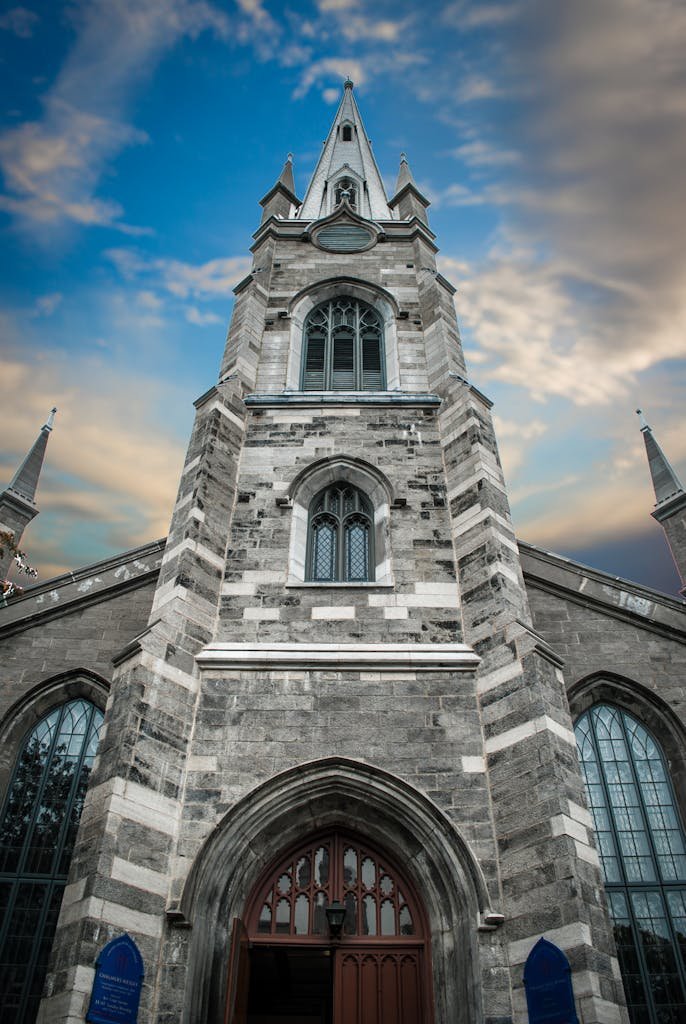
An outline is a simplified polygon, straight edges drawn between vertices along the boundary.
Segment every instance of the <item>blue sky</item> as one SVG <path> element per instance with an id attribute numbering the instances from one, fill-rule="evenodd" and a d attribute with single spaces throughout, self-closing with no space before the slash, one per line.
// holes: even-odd
<path id="1" fill-rule="evenodd" d="M 248 272 L 251 235 L 259 221 L 258 199 L 270 188 L 288 152 L 294 153 L 297 189 L 302 197 L 348 73 L 389 190 L 404 149 L 421 188 L 431 198 L 430 221 L 439 238 L 441 270 L 457 287 L 457 308 L 472 380 L 492 399 L 518 535 L 525 540 L 675 593 L 678 583 L 658 527 L 649 517 L 653 502 L 635 409 L 640 404 L 679 473 L 686 480 L 686 438 L 682 425 L 686 348 L 686 132 L 686 8 L 677 0 L 607 0 L 413 3 L 360 0 L 221 0 L 84 0 L 67 3 L 28 1 L 0 12 L 0 189 L 3 446 L 0 473 L 8 479 L 54 403 L 60 408 L 40 489 L 41 514 L 26 533 L 25 546 L 44 577 L 165 534 L 192 418 L 192 401 L 215 380 L 232 302 L 232 286 Z"/>

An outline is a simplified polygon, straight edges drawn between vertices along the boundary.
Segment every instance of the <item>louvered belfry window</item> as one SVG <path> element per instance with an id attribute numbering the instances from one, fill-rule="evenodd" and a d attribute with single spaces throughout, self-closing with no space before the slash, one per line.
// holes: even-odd
<path id="1" fill-rule="evenodd" d="M 370 306 L 355 298 L 339 297 L 321 304 L 310 313 L 305 323 L 302 389 L 309 391 L 375 391 L 385 389 L 382 324 L 378 313 Z"/>
<path id="2" fill-rule="evenodd" d="M 313 501 L 310 510 L 308 557 L 308 580 L 314 582 L 366 582 L 371 580 L 371 527 L 373 519 L 371 504 L 362 492 L 344 482 L 339 482 L 320 492 Z"/>

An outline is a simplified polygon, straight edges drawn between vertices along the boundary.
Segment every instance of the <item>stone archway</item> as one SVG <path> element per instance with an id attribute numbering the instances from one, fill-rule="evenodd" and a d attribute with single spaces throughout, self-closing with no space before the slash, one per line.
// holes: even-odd
<path id="1" fill-rule="evenodd" d="M 228 814 L 206 842 L 192 866 L 179 908 L 190 925 L 189 966 L 183 1024 L 221 1024 L 225 1001 L 226 970 L 232 918 L 241 916 L 261 875 L 282 851 L 317 830 L 345 829 L 364 836 L 374 845 L 391 851 L 413 883 L 425 909 L 433 963 L 431 986 L 436 1020 L 467 1024 L 480 1020 L 480 988 L 477 934 L 479 922 L 489 915 L 489 899 L 484 877 L 469 847 L 442 812 L 424 796 L 397 777 L 365 764 L 345 759 L 329 758 L 297 766 L 275 777 L 246 796 Z"/>

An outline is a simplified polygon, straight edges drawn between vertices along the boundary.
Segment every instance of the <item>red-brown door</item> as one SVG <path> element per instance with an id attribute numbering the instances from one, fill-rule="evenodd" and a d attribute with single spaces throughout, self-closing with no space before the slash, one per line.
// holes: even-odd
<path id="1" fill-rule="evenodd" d="M 423 975 L 420 949 L 380 947 L 375 948 L 349 948 L 336 950 L 334 984 L 334 1024 L 423 1024 L 425 1019 L 422 1015 L 422 989 Z"/>
<path id="2" fill-rule="evenodd" d="M 224 1018 L 224 1024 L 246 1024 L 247 1017 L 249 974 L 249 947 L 248 934 L 240 918 L 234 918 L 232 926 L 226 999 Z"/>
<path id="3" fill-rule="evenodd" d="M 256 886 L 245 912 L 248 932 L 255 959 L 254 982 L 242 1017 L 235 994 L 240 990 L 241 963 L 235 934 L 232 947 L 235 964 L 229 979 L 226 1024 L 252 1024 L 252 1020 L 293 1020 L 293 1006 L 307 1004 L 308 980 L 300 970 L 310 949 L 313 974 L 308 987 L 318 995 L 310 1003 L 322 1004 L 320 970 L 318 984 L 314 976 L 319 955 L 333 958 L 333 972 L 329 972 L 327 1009 L 302 1014 L 304 1020 L 338 1024 L 430 1024 L 433 1016 L 430 995 L 430 966 L 425 913 L 407 876 L 387 855 L 358 837 L 339 831 L 315 835 L 274 862 Z M 335 940 L 330 934 L 325 908 L 338 899 L 347 909 L 341 937 Z M 269 975 L 271 959 L 281 963 L 281 970 Z M 302 983 L 302 998 L 292 986 Z"/>

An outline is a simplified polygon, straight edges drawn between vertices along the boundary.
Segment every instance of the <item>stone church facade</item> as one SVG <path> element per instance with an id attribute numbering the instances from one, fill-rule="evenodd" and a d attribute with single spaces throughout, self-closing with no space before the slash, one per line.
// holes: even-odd
<path id="1" fill-rule="evenodd" d="M 217 384 L 200 397 L 167 539 L 40 584 L 0 608 L 0 774 L 4 923 L 0 938 L 4 1021 L 75 1024 L 86 1018 L 98 954 L 109 940 L 128 932 L 142 955 L 145 970 L 138 1021 L 165 1024 L 336 1022 L 340 1024 L 508 1024 L 529 1020 L 522 972 L 541 936 L 561 949 L 569 961 L 576 1014 L 584 1024 L 675 1022 L 686 1015 L 686 849 L 682 824 L 686 785 L 686 620 L 683 602 L 522 544 L 514 536 L 488 399 L 468 380 L 450 285 L 439 272 L 424 199 L 403 157 L 395 195 L 388 200 L 349 81 L 305 199 L 296 197 L 290 160 L 263 201 L 252 272 L 240 283 Z M 658 508 L 682 575 L 686 569 L 686 497 L 647 425 L 643 427 Z M 48 424 L 0 501 L 0 523 L 18 534 L 36 511 L 35 492 L 50 428 Z M 346 913 L 339 936 L 328 908 L 340 904 Z M 60 785 L 49 774 L 59 753 Z"/>

